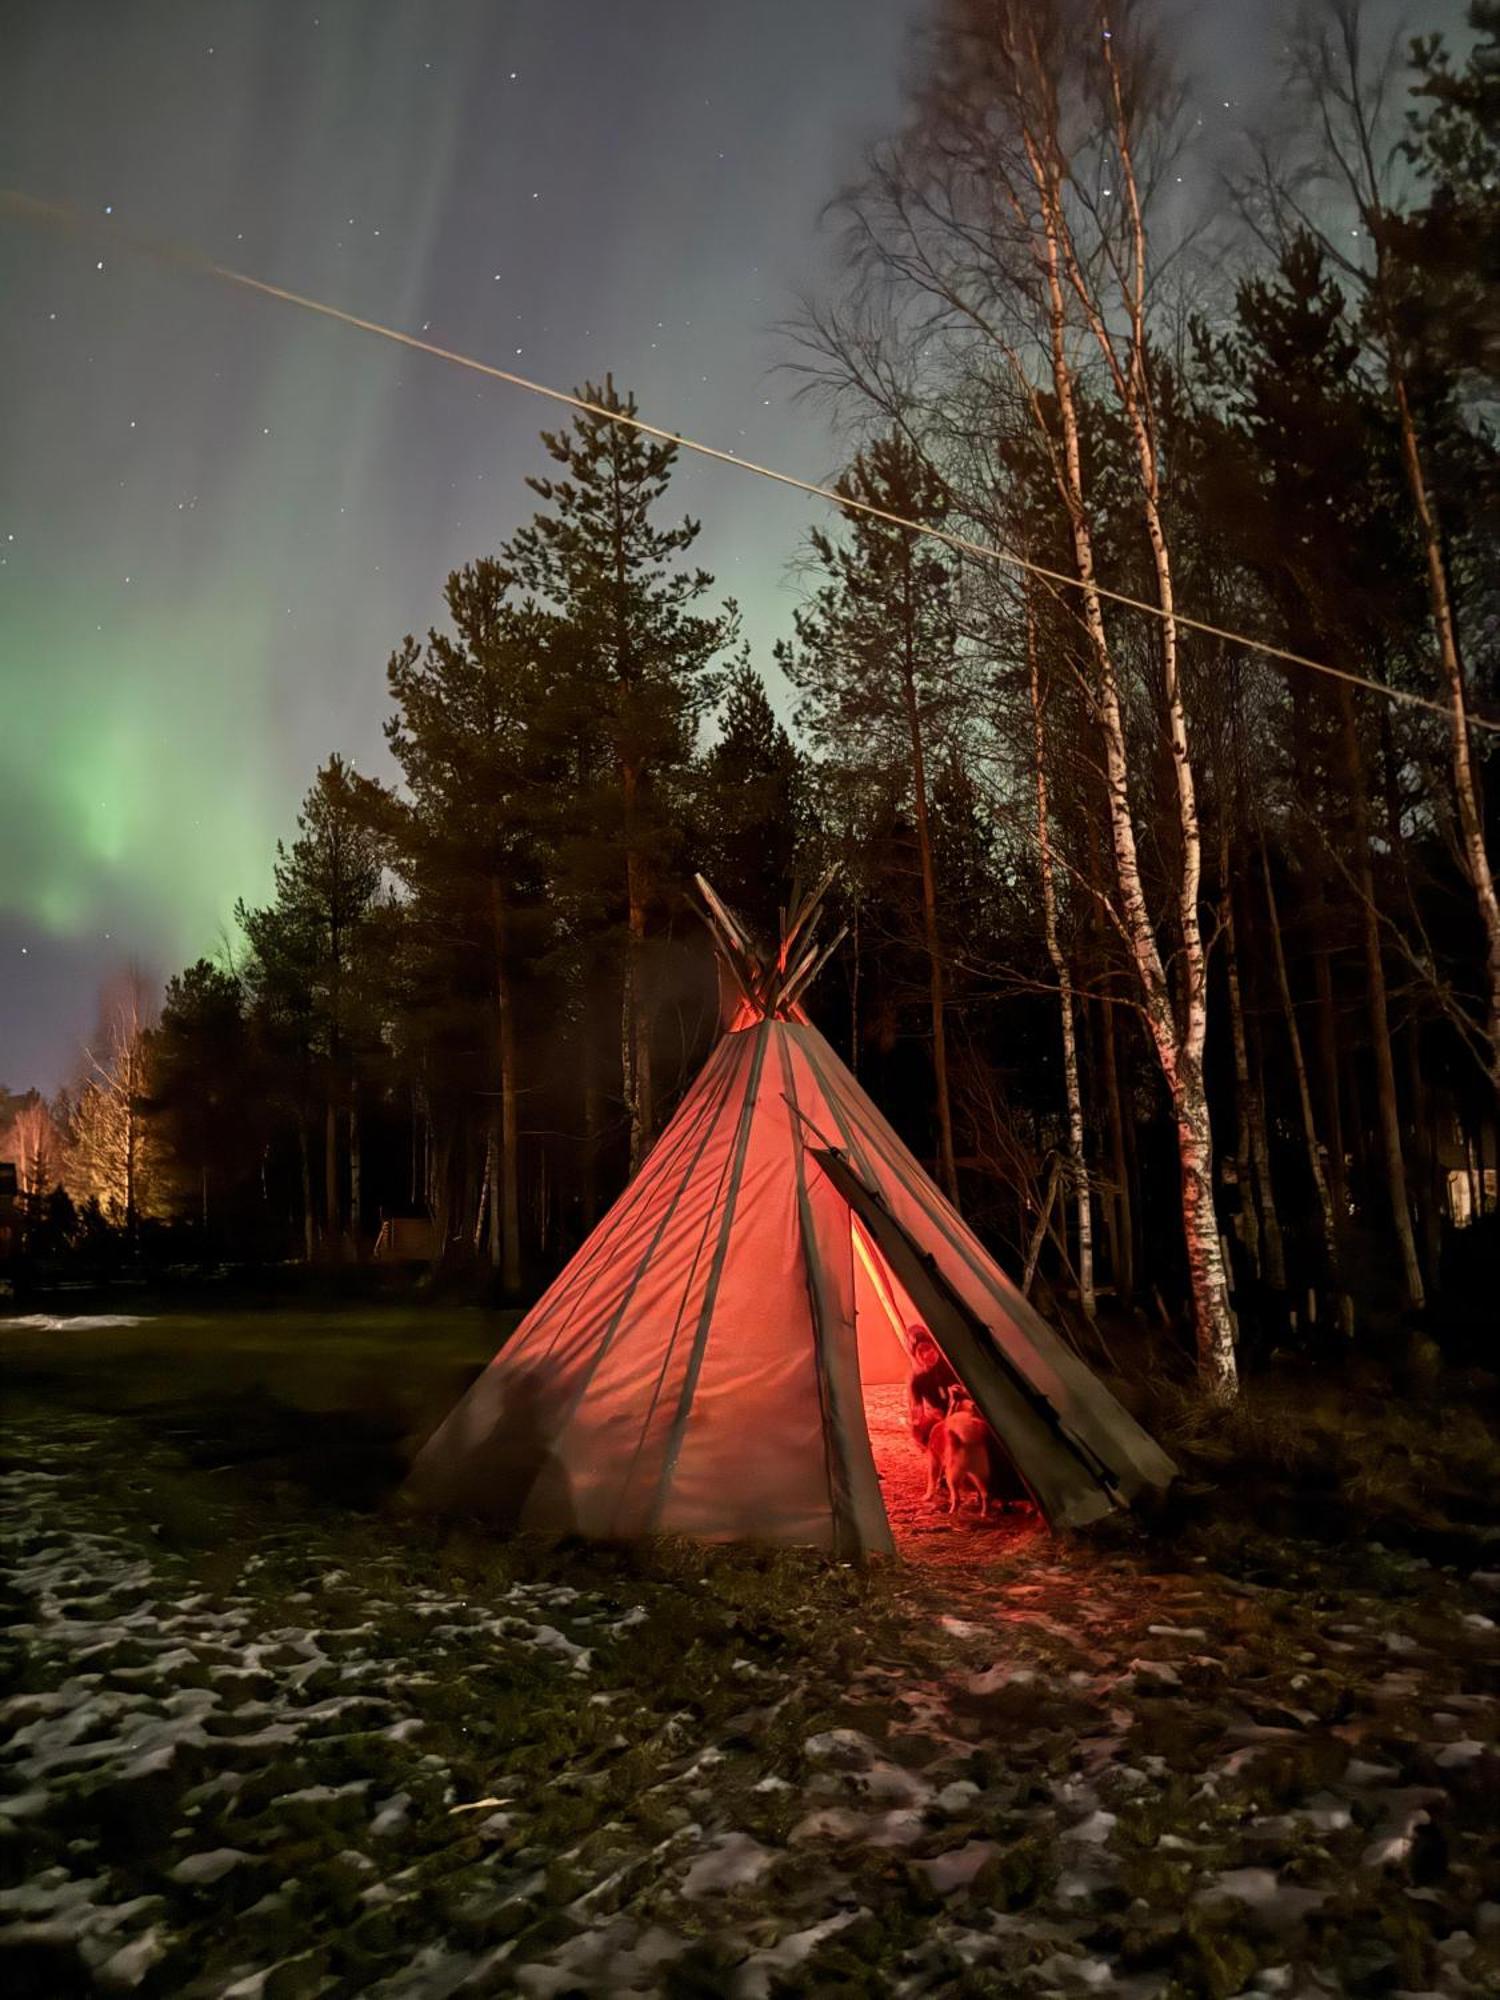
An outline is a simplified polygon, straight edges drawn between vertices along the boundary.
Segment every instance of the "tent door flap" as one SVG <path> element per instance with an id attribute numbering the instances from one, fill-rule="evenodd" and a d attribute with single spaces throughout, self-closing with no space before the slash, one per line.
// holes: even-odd
<path id="1" fill-rule="evenodd" d="M 991 1330 L 956 1294 L 930 1255 L 921 1250 L 876 1192 L 869 1188 L 839 1151 L 814 1147 L 813 1155 L 863 1225 L 920 1312 L 951 1365 L 1001 1439 L 1010 1447 L 1022 1477 L 1032 1484 L 1026 1462 L 1038 1445 L 1045 1451 L 1065 1450 L 1111 1495 L 1119 1484 L 1114 1474 L 1065 1423 L 1049 1399 L 1024 1379 Z"/>

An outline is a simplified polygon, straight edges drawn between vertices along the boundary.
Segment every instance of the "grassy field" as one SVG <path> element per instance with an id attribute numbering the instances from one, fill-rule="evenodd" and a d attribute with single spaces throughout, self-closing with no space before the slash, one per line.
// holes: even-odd
<path id="1" fill-rule="evenodd" d="M 491 1313 L 373 1310 L 173 1317 L 91 1329 L 0 1324 L 5 1416 L 0 1566 L 6 1598 L 0 1991 L 40 1997 L 106 1991 L 290 2000 L 317 1995 L 852 1995 L 1482 1993 L 1500 1992 L 1500 1494 L 1493 1432 L 1470 1398 L 1383 1409 L 1378 1394 L 1332 1402 L 1295 1388 L 1253 1397 L 1229 1420 L 1180 1402 L 1162 1414 L 1189 1475 L 1169 1521 L 1084 1542 L 1023 1541 L 972 1566 L 840 1568 L 806 1556 L 662 1545 L 630 1553 L 513 1541 L 408 1514 L 394 1498 L 408 1449 L 496 1345 L 505 1323 Z"/>

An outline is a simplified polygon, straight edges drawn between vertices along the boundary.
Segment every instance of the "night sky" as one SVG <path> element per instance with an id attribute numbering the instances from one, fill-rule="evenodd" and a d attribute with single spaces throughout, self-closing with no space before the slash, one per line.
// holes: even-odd
<path id="1" fill-rule="evenodd" d="M 0 184 L 91 214 L 101 233 L 69 236 L 0 219 L 0 1084 L 54 1088 L 75 1068 L 102 978 L 131 960 L 160 975 L 223 942 L 236 896 L 264 897 L 273 853 L 318 765 L 334 748 L 383 773 L 384 661 L 401 636 L 436 620 L 448 569 L 498 544 L 535 505 L 521 479 L 544 466 L 536 431 L 560 416 L 524 394 L 132 253 L 110 231 L 183 241 L 216 260 L 566 388 L 611 369 L 651 419 L 802 475 L 823 478 L 837 466 L 837 444 L 775 368 L 788 351 L 775 326 L 828 268 L 819 209 L 898 112 L 906 38 L 924 0 L 182 0 L 169 4 L 11 0 L 0 68 Z M 813 512 L 800 496 L 689 461 L 675 492 L 704 522 L 701 559 L 740 603 L 759 664 L 788 625 L 795 586 L 784 568 Z M 1200 101 L 1210 120 L 1262 89 L 1275 54 L 1260 4 L 1203 0 L 1194 13 Z"/>

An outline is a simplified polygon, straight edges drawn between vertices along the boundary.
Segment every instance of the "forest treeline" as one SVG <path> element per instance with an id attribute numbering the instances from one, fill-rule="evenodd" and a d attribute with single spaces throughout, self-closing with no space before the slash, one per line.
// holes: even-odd
<path id="1" fill-rule="evenodd" d="M 672 502 L 674 447 L 594 413 L 542 438 L 529 525 L 450 575 L 433 627 L 389 659 L 388 784 L 329 756 L 277 858 L 271 900 L 240 910 L 235 952 L 175 976 L 158 1015 L 133 987 L 114 997 L 81 1082 L 56 1106 L 9 1101 L 35 1244 L 158 1231 L 195 1256 L 367 1258 L 385 1218 L 430 1217 L 432 1254 L 519 1294 L 555 1271 L 644 1156 L 716 1033 L 720 996 L 690 889 L 694 871 L 770 934 L 793 883 L 839 868 L 828 902 L 849 935 L 808 1002 L 816 1019 L 1007 1266 L 1077 1325 L 1111 1304 L 1182 1326 L 1212 1391 L 1231 1391 L 1244 1355 L 1290 1344 L 1333 1349 L 1461 1295 L 1493 1230 L 1500 1079 L 1500 927 L 1486 796 L 1500 721 L 1495 399 L 1500 373 L 1500 4 L 1476 0 L 1460 50 L 1433 33 L 1401 49 L 1372 45 L 1358 0 L 1313 6 L 1289 30 L 1280 126 L 1204 197 L 1194 111 L 1150 0 L 944 0 L 921 33 L 905 122 L 837 201 L 842 274 L 790 333 L 805 391 L 829 399 L 851 443 L 840 514 L 798 552 L 805 597 L 773 661 L 752 661 Z M 580 393 L 610 413 L 636 409 L 609 379 Z"/>

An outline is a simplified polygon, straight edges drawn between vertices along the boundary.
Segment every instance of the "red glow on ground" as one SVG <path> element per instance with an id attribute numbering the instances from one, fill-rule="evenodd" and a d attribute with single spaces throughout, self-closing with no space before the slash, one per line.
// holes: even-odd
<path id="1" fill-rule="evenodd" d="M 987 1519 L 972 1511 L 950 1516 L 943 1510 L 946 1503 L 926 1500 L 927 1460 L 913 1442 L 908 1426 L 905 1387 L 901 1384 L 870 1384 L 864 1389 L 864 1407 L 875 1464 L 898 1555 L 925 1566 L 950 1567 L 981 1565 L 1011 1555 L 1046 1532 L 1035 1508 L 1004 1509 L 993 1503 Z"/>

